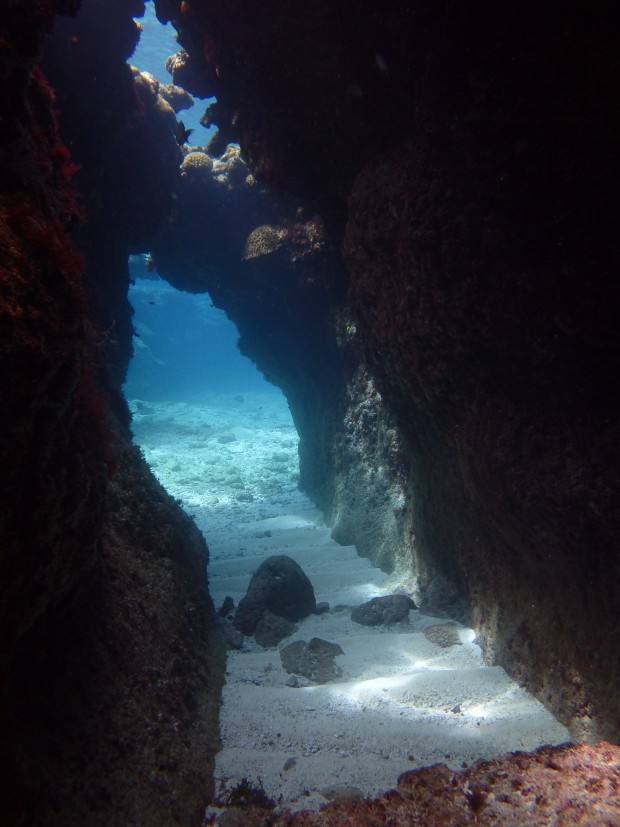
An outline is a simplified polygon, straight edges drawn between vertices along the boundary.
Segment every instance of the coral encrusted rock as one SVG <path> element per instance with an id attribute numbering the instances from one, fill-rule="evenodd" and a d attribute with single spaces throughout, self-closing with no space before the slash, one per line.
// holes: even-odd
<path id="1" fill-rule="evenodd" d="M 246 260 L 252 259 L 269 254 L 276 251 L 283 243 L 286 233 L 283 229 L 270 225 L 261 225 L 253 230 L 248 237 L 245 246 L 243 258 Z"/>
<path id="2" fill-rule="evenodd" d="M 194 100 L 186 91 L 171 83 L 167 84 L 159 84 L 159 93 L 164 100 L 171 106 L 175 113 L 188 109 L 194 106 Z"/>
<path id="3" fill-rule="evenodd" d="M 191 181 L 194 185 L 199 184 L 208 184 L 211 179 L 213 167 L 213 162 L 209 155 L 204 152 L 194 149 L 186 155 L 181 166 L 181 175 Z"/>
<path id="4" fill-rule="evenodd" d="M 266 610 L 289 621 L 297 621 L 314 612 L 316 605 L 314 590 L 310 581 L 296 561 L 285 555 L 276 555 L 268 558 L 262 563 L 252 577 L 246 594 L 239 604 L 234 621 L 235 628 L 247 635 L 252 635 Z"/>

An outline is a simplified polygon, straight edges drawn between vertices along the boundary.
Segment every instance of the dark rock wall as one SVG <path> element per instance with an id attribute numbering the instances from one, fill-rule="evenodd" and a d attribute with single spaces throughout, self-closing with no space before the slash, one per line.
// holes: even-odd
<path id="1" fill-rule="evenodd" d="M 482 239 L 485 224 L 491 237 L 470 250 L 464 261 L 475 262 L 453 278 L 443 276 L 466 250 L 464 240 L 450 230 L 462 220 L 462 204 L 451 205 L 447 192 L 436 214 L 429 192 L 454 186 L 455 176 L 422 161 L 420 146 L 404 148 L 359 177 L 351 199 L 351 218 L 345 247 L 353 275 L 354 304 L 363 323 L 368 358 L 381 374 L 381 386 L 414 453 L 418 484 L 415 519 L 421 552 L 429 565 L 459 566 L 474 608 L 473 622 L 486 644 L 487 657 L 499 660 L 555 707 L 576 718 L 576 734 L 589 727 L 591 714 L 604 710 L 617 721 L 612 688 L 617 680 L 617 633 L 612 622 L 617 599 L 615 494 L 617 425 L 610 394 L 614 364 L 609 358 L 615 334 L 604 304 L 594 311 L 594 298 L 613 271 L 600 250 L 595 273 L 589 260 L 580 264 L 568 237 L 563 240 L 561 260 L 528 249 L 529 266 L 521 260 L 520 225 L 487 213 L 487 200 L 480 195 L 468 208 L 474 238 Z M 588 286 L 581 309 L 576 295 L 570 301 L 571 281 L 577 271 Z M 424 237 L 433 239 L 434 252 L 425 249 Z M 414 222 L 408 212 L 410 203 L 419 214 Z M 389 199 L 395 211 L 385 211 L 383 201 Z"/>
<path id="2" fill-rule="evenodd" d="M 138 33 L 131 17 L 143 4 L 85 4 L 86 33 L 99 19 L 100 30 L 68 74 L 54 79 L 63 90 L 61 107 L 35 63 L 46 40 L 48 77 L 66 60 L 53 52 L 81 44 L 82 29 L 71 22 L 50 39 L 54 11 L 73 12 L 78 4 L 14 4 L 2 11 L 0 177 L 0 435 L 2 505 L 0 509 L 0 611 L 2 623 L 0 719 L 3 735 L 0 750 L 0 795 L 3 824 L 53 825 L 199 824 L 212 790 L 213 757 L 218 746 L 217 717 L 225 657 L 214 627 L 206 577 L 207 549 L 198 530 L 154 480 L 139 453 L 131 445 L 119 384 L 130 352 L 130 312 L 126 300 L 128 247 L 143 243 L 170 205 L 178 168 L 172 128 L 162 130 L 158 102 L 123 63 Z M 99 76 L 88 61 L 107 49 L 108 88 L 88 99 L 89 86 Z M 89 130 L 73 134 L 71 112 L 97 99 Z M 140 202 L 139 190 L 150 193 L 148 209 Z M 112 212 L 115 203 L 126 209 L 121 219 Z M 159 188 L 154 199 L 146 181 Z M 104 98 L 115 103 L 113 118 Z M 81 97 L 77 107 L 70 89 Z"/>
<path id="3" fill-rule="evenodd" d="M 0 328 L 1 432 L 2 486 L 0 565 L 4 596 L 1 602 L 3 675 L 23 633 L 48 606 L 53 597 L 70 588 L 94 564 L 100 520 L 102 485 L 84 464 L 85 443 L 101 429 L 101 416 L 85 416 L 92 377 L 89 373 L 83 291 L 81 285 L 82 261 L 66 233 L 78 214 L 76 194 L 70 182 L 73 171 L 67 150 L 60 143 L 52 110 L 52 94 L 42 74 L 32 70 L 33 53 L 39 44 L 34 31 L 27 38 L 30 49 L 2 50 L 2 74 L 10 80 L 1 90 L 4 127 L 0 139 L 3 189 L 0 198 Z M 51 25 L 51 14 L 38 19 L 34 13 L 28 21 L 35 30 Z M 102 451 L 97 444 L 89 461 L 97 471 L 104 467 Z M 75 460 L 67 465 L 65 458 L 74 454 Z"/>
<path id="4" fill-rule="evenodd" d="M 153 478 L 136 449 L 128 445 L 125 432 L 111 434 L 109 447 L 116 464 L 102 503 L 97 553 L 89 572 L 47 608 L 23 635 L 9 668 L 10 690 L 7 701 L 11 724 L 5 728 L 6 776 L 4 823 L 50 825 L 201 824 L 205 804 L 213 794 L 213 768 L 218 739 L 219 696 L 225 659 L 216 637 L 206 582 L 207 548 L 198 530 Z"/>
<path id="5" fill-rule="evenodd" d="M 576 736 L 618 735 L 618 603 L 617 412 L 612 396 L 617 367 L 617 210 L 618 56 L 607 2 L 594 9 L 581 1 L 527 13 L 520 4 L 480 4 L 475 10 L 447 2 L 376 9 L 344 2 L 310 7 L 302 3 L 192 3 L 158 0 L 158 14 L 176 25 L 184 49 L 182 82 L 217 94 L 218 104 L 210 115 L 227 139 L 237 138 L 253 173 L 279 192 L 292 191 L 317 206 L 335 240 L 342 234 L 350 278 L 350 300 L 363 354 L 403 442 L 413 559 L 423 589 L 469 601 L 489 658 L 506 666 L 573 726 Z M 344 414 L 341 446 L 354 433 Z"/>
<path id="6" fill-rule="evenodd" d="M 618 65 L 602 16 L 583 20 L 570 14 L 561 25 L 542 19 L 535 29 L 508 13 L 505 19 L 487 18 L 495 40 L 487 48 L 470 20 L 448 17 L 426 58 L 426 75 L 419 87 L 416 135 L 366 168 L 352 188 L 345 252 L 351 273 L 352 302 L 359 319 L 367 357 L 379 377 L 379 384 L 413 450 L 419 486 L 416 519 L 420 553 L 431 562 L 461 570 L 488 657 L 501 663 L 571 722 L 577 738 L 601 732 L 617 739 L 620 708 L 612 688 L 619 679 L 618 636 L 614 621 L 618 596 L 617 424 L 612 388 L 617 366 L 616 285 L 619 256 L 614 230 L 618 216 L 610 177 L 610 137 L 620 124 L 612 108 Z"/>
<path id="7" fill-rule="evenodd" d="M 89 0 L 83 2 L 78 17 L 57 18 L 52 37 L 46 41 L 40 64 L 55 88 L 62 136 L 78 166 L 75 181 L 81 193 L 87 220 L 75 230 L 75 240 L 87 258 L 86 277 L 89 314 L 104 341 L 103 356 L 110 375 L 110 386 L 117 387 L 122 383 L 132 351 L 131 311 L 127 299 L 128 282 L 127 251 L 146 250 L 149 241 L 169 214 L 172 206 L 181 154 L 174 137 L 175 117 L 173 110 L 157 93 L 157 84 L 138 74 L 127 63 L 139 38 L 139 28 L 131 16 L 145 12 L 142 0 L 125 1 Z"/>

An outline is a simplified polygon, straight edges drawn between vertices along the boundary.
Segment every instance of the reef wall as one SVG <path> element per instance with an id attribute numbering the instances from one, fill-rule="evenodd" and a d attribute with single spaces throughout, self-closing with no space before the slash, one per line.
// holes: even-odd
<path id="1" fill-rule="evenodd" d="M 336 247 L 340 240 L 347 265 L 350 312 L 363 357 L 399 436 L 398 464 L 405 467 L 406 530 L 413 533 L 411 564 L 423 593 L 469 605 L 488 658 L 505 666 L 572 726 L 575 737 L 619 736 L 617 605 L 618 601 L 617 412 L 611 393 L 618 365 L 615 274 L 619 264 L 613 138 L 618 132 L 618 54 L 608 25 L 609 3 L 593 9 L 579 1 L 527 15 L 519 4 L 482 4 L 474 11 L 446 3 L 360 9 L 353 4 L 243 3 L 180 4 L 174 0 L 157 0 L 158 15 L 176 25 L 184 52 L 176 62 L 178 82 L 199 93 L 218 95 L 207 117 L 221 128 L 216 146 L 236 138 L 254 176 L 279 193 L 293 193 L 317 209 Z M 340 410 L 344 431 L 354 423 Z"/>
<path id="2" fill-rule="evenodd" d="M 14 3 L 2 12 L 0 178 L 0 325 L 1 437 L 0 578 L 2 597 L 0 796 L 4 823 L 26 825 L 199 824 L 212 791 L 212 762 L 218 746 L 218 712 L 225 657 L 215 627 L 206 579 L 207 547 L 193 523 L 157 483 L 131 441 L 119 385 L 131 348 L 130 310 L 127 301 L 127 254 L 132 244 L 141 244 L 166 213 L 178 173 L 177 149 L 170 131 L 161 129 L 153 98 L 125 64 L 139 32 L 130 14 L 143 12 L 143 3 L 84 3 L 84 14 L 51 34 L 55 12 L 74 13 L 79 3 Z M 35 66 L 45 42 L 47 76 L 68 65 L 72 86 L 58 75 L 53 81 L 67 94 L 55 97 L 42 70 Z M 71 89 L 82 97 L 74 109 L 95 105 L 98 128 L 71 118 Z M 151 182 L 160 188 L 150 214 L 141 198 Z M 110 71 L 110 85 L 95 95 L 102 70 Z M 72 49 L 82 55 L 71 65 Z"/>

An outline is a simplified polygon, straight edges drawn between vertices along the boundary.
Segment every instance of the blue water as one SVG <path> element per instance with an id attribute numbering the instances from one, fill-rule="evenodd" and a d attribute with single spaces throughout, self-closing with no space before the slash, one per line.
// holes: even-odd
<path id="1" fill-rule="evenodd" d="M 134 309 L 134 357 L 131 361 L 124 390 L 128 399 L 140 399 L 148 401 L 199 401 L 207 394 L 240 394 L 252 392 L 280 392 L 267 382 L 249 359 L 241 355 L 237 347 L 238 331 L 223 311 L 212 306 L 210 297 L 206 294 L 196 295 L 178 291 L 162 280 L 143 279 L 139 277 L 140 263 L 137 256 L 130 259 L 130 272 L 135 282 L 130 288 L 129 299 Z"/>
<path id="2" fill-rule="evenodd" d="M 138 46 L 130 59 L 129 63 L 144 72 L 148 72 L 158 79 L 161 83 L 171 83 L 171 77 L 165 68 L 166 59 L 180 49 L 179 45 L 176 41 L 176 32 L 170 23 L 164 26 L 157 20 L 153 3 L 147 1 L 145 14 L 143 18 L 136 18 L 143 30 Z M 207 144 L 216 131 L 213 127 L 206 129 L 200 125 L 199 120 L 207 107 L 214 99 L 201 100 L 195 98 L 195 105 L 190 109 L 178 113 L 177 118 L 183 121 L 186 127 L 195 129 L 188 143 L 203 146 Z"/>

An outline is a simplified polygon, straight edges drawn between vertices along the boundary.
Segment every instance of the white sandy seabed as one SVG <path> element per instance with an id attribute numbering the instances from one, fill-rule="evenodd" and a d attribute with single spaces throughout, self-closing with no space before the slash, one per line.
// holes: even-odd
<path id="1" fill-rule="evenodd" d="M 349 609 L 333 610 L 337 606 L 355 606 L 375 596 L 392 593 L 397 584 L 352 548 L 335 544 L 315 507 L 297 490 L 297 436 L 280 393 L 205 398 L 203 404 L 131 402 L 135 437 L 157 477 L 194 517 L 210 546 L 209 582 L 216 608 L 230 594 L 236 606 L 245 593 L 252 574 L 268 555 L 286 554 L 298 561 L 312 582 L 317 601 L 328 601 L 332 611 L 297 622 L 297 631 L 273 649 L 263 649 L 248 637 L 241 651 L 229 651 L 221 717 L 222 750 L 216 761 L 216 788 L 223 797 L 244 778 L 290 809 L 315 808 L 355 788 L 369 797 L 394 787 L 401 771 L 441 762 L 457 770 L 479 758 L 569 741 L 569 734 L 535 698 L 508 677 L 502 668 L 485 666 L 473 630 L 459 627 L 460 645 L 443 648 L 424 637 L 424 628 L 447 621 L 411 611 L 408 620 L 390 627 L 370 628 L 352 622 Z M 283 670 L 278 649 L 293 641 L 319 637 L 339 644 L 345 653 L 335 659 L 343 674 L 337 682 L 294 688 L 285 684 L 292 677 Z"/>

